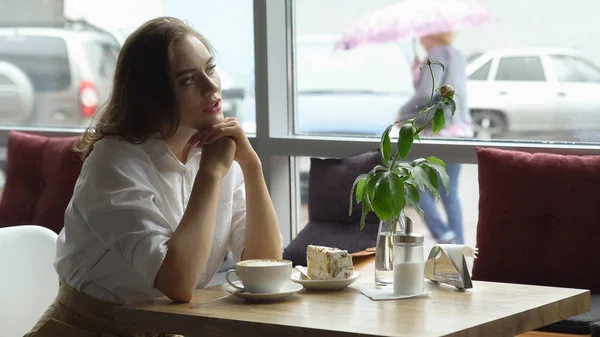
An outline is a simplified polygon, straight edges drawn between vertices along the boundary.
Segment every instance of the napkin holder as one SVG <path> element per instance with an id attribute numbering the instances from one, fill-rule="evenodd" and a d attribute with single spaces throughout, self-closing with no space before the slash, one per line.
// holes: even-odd
<path id="1" fill-rule="evenodd" d="M 460 245 L 436 245 L 431 250 L 428 258 L 425 264 L 425 278 L 435 283 L 441 283 L 450 285 L 462 290 L 473 288 L 471 277 L 465 259 L 465 251 L 474 258 L 474 254 L 471 247 L 465 246 L 461 249 Z"/>

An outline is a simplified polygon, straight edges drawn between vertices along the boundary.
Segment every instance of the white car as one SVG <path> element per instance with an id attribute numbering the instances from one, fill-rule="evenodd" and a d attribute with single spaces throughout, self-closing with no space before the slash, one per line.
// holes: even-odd
<path id="1" fill-rule="evenodd" d="M 488 51 L 473 60 L 467 67 L 467 73 L 469 77 L 468 88 L 468 102 L 476 128 L 476 135 L 480 138 L 501 138 L 509 132 L 531 132 L 600 130 L 600 68 L 584 58 L 579 52 L 569 49 L 547 48 L 513 48 Z"/>

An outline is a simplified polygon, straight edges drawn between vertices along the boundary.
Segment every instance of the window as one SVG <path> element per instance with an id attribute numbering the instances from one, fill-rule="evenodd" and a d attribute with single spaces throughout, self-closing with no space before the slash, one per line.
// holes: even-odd
<path id="1" fill-rule="evenodd" d="M 469 80 L 483 81 L 487 81 L 489 73 L 491 68 L 492 60 L 490 60 L 487 62 L 473 73 L 469 78 Z"/>
<path id="2" fill-rule="evenodd" d="M 524 56 L 522 57 L 504 57 L 500 58 L 498 68 L 496 75 L 496 81 L 545 81 L 544 69 L 543 68 L 540 57 L 534 56 Z"/>
<path id="3" fill-rule="evenodd" d="M 394 120 L 398 110 L 414 93 L 412 63 L 415 55 L 423 60 L 427 53 L 418 42 L 410 39 L 366 46 L 355 50 L 335 51 L 333 47 L 346 28 L 365 14 L 397 2 L 397 0 L 349 0 L 345 2 L 310 0 L 252 1 L 246 0 L 214 1 L 170 0 L 114 0 L 118 7 L 106 5 L 106 0 L 85 2 L 91 9 L 78 7 L 79 16 L 90 20 L 105 30 L 116 33 L 120 42 L 146 19 L 160 15 L 172 15 L 189 21 L 215 45 L 218 69 L 223 79 L 223 99 L 228 111 L 239 118 L 247 132 L 256 132 L 250 139 L 261 158 L 284 238 L 287 243 L 306 222 L 309 157 L 347 157 L 378 148 L 379 134 Z M 600 154 L 594 135 L 600 127 L 600 120 L 580 118 L 585 114 L 574 114 L 576 103 L 555 104 L 556 92 L 548 89 L 544 67 L 551 66 L 556 73 L 557 61 L 563 65 L 561 78 L 574 78 L 564 69 L 575 68 L 577 76 L 596 76 L 582 64 L 574 65 L 532 53 L 536 49 L 542 55 L 551 55 L 547 48 L 579 48 L 585 59 L 596 60 L 600 52 L 593 39 L 586 38 L 593 27 L 593 20 L 581 20 L 581 14 L 564 12 L 564 1 L 545 2 L 541 13 L 537 2 L 514 0 L 479 0 L 497 20 L 479 29 L 465 29 L 457 33 L 454 47 L 466 56 L 494 52 L 496 61 L 483 65 L 472 79 L 494 76 L 498 81 L 467 81 L 466 109 L 473 117 L 475 136 L 471 138 L 425 138 L 414 144 L 411 157 L 438 156 L 448 163 L 463 164 L 459 193 L 464 206 L 463 212 L 465 233 L 469 244 L 474 236 L 477 190 L 475 146 L 517 148 L 527 151 L 548 151 L 559 153 Z M 38 132 L 57 132 L 46 128 L 63 126 L 62 134 L 73 134 L 84 121 L 68 120 L 64 123 L 47 120 L 21 123 L 18 127 L 31 128 Z M 6 146 L 7 131 L 14 127 L 3 121 L 0 112 L 0 146 Z M 482 137 L 491 120 L 502 123 L 491 137 Z M 592 95 L 582 95 L 586 108 L 596 103 L 589 99 Z M 75 12 L 71 6 L 65 1 L 65 14 Z M 585 9 L 591 15 L 597 14 L 599 9 Z M 69 67 L 74 68 L 74 60 L 68 59 Z"/>
<path id="4" fill-rule="evenodd" d="M 376 45 L 349 51 L 333 51 L 335 40 L 324 41 L 319 39 L 312 40 L 306 37 L 297 39 L 297 71 L 300 75 L 297 81 L 297 90 L 299 94 L 324 93 L 377 93 L 381 94 L 411 92 L 412 88 L 409 82 L 401 80 L 410 74 L 408 68 L 396 66 L 401 62 L 405 61 L 403 51 L 400 47 L 394 44 L 384 45 Z"/>
<path id="5" fill-rule="evenodd" d="M 332 134 L 379 135 L 394 118 L 398 108 L 398 102 L 413 93 L 410 69 L 404 65 L 406 61 L 402 48 L 395 44 L 375 45 L 348 51 L 333 51 L 335 40 L 315 40 L 308 37 L 298 37 L 296 66 L 297 80 L 297 134 Z M 372 118 L 364 118 L 367 111 Z"/>
<path id="6" fill-rule="evenodd" d="M 588 29 L 575 24 L 580 21 L 577 15 L 565 15 L 559 2 L 548 5 L 542 14 L 535 10 L 536 4 L 517 1 L 481 0 L 480 2 L 498 21 L 480 28 L 457 32 L 454 47 L 464 54 L 468 63 L 487 53 L 491 53 L 491 59 L 472 72 L 467 83 L 467 107 L 473 117 L 476 137 L 457 140 L 450 137 L 425 139 L 413 145 L 413 157 L 440 156 L 448 163 L 463 163 L 459 193 L 464 204 L 477 202 L 477 170 L 474 146 L 516 146 L 533 151 L 544 151 L 544 147 L 566 147 L 576 152 L 589 146 L 572 142 L 593 141 L 591 125 L 573 117 L 577 115 L 574 106 L 555 103 L 556 93 L 549 89 L 545 70 L 546 60 L 541 58 L 552 48 L 571 48 L 575 45 L 592 60 L 598 53 L 594 43 L 574 39 Z M 277 147 L 278 139 L 270 139 L 275 154 L 291 156 L 296 179 L 298 222 L 294 230 L 299 230 L 307 221 L 308 157 L 345 157 L 372 150 L 378 146 L 377 129 L 381 131 L 392 122 L 397 111 L 411 95 L 412 74 L 411 65 L 415 54 L 422 60 L 427 54 L 422 46 L 410 39 L 395 41 L 394 46 L 401 49 L 403 57 L 388 57 L 386 53 L 377 57 L 373 63 L 386 63 L 392 76 L 376 75 L 377 64 L 369 77 L 354 73 L 351 69 L 360 69 L 350 55 L 369 48 L 384 48 L 384 44 L 367 45 L 350 50 L 334 63 L 339 68 L 349 65 L 347 71 L 341 70 L 342 75 L 335 75 L 334 66 L 321 72 L 314 63 L 306 62 L 306 55 L 315 48 L 307 44 L 305 37 L 326 36 L 334 40 L 342 35 L 346 29 L 365 15 L 397 2 L 392 0 L 356 1 L 342 5 L 330 3 L 325 5 L 317 0 L 292 0 L 294 14 L 292 18 L 296 41 L 293 46 L 295 95 L 291 95 L 291 116 L 294 126 L 290 140 L 282 141 L 282 148 Z M 386 98 L 346 92 L 344 96 L 335 94 L 351 84 L 349 77 L 359 77 L 371 82 L 356 81 L 369 88 L 376 88 L 397 79 L 402 76 L 399 86 L 410 88 L 405 97 L 396 97 L 394 103 L 387 104 Z M 463 208 L 466 241 L 473 243 L 477 212 L 476 208 Z M 309 105 L 304 89 L 308 83 L 327 85 L 329 90 L 322 90 L 312 97 Z M 581 73 L 593 75 L 597 72 L 582 66 Z M 484 137 L 486 128 L 495 129 L 491 137 Z M 324 48 L 331 56 L 337 53 L 331 48 Z M 531 29 L 532 19 L 538 24 L 536 29 Z M 515 15 L 515 6 L 524 14 Z M 598 129 L 600 121 L 590 121 Z M 501 125 L 490 124 L 491 117 Z M 486 81 L 490 74 L 497 81 Z M 595 104 L 589 98 L 584 104 Z M 427 234 L 428 230 L 424 226 L 419 228 Z M 270 113 L 270 120 L 279 118 Z M 549 48 L 534 48 L 540 44 Z M 326 75 L 335 77 L 322 80 Z"/>
<path id="7" fill-rule="evenodd" d="M 19 79 L 18 86 L 10 86 L 10 103 L 6 95 L 0 95 L 0 165 L 5 159 L 7 134 L 10 129 L 30 130 L 40 133 L 75 135 L 94 121 L 93 116 L 83 114 L 81 100 L 82 82 L 86 85 L 87 93 L 94 89 L 98 99 L 97 109 L 101 108 L 108 100 L 118 56 L 123 42 L 141 24 L 151 18 L 164 15 L 177 17 L 187 22 L 207 37 L 216 51 L 215 59 L 222 86 L 222 107 L 225 115 L 237 117 L 243 124 L 245 119 L 254 121 L 254 109 L 243 109 L 244 106 L 253 106 L 255 99 L 249 99 L 247 94 L 254 83 L 254 59 L 253 2 L 248 0 L 218 1 L 168 0 L 90 0 L 83 5 L 81 1 L 50 1 L 47 6 L 38 8 L 42 13 L 32 17 L 27 5 L 14 2 L 10 13 L 21 13 L 9 22 L 0 21 L 0 81 L 7 75 L 4 69 L 10 67 L 9 80 Z M 56 13 L 64 13 L 67 23 L 53 22 Z M 20 77 L 16 72 L 25 74 Z"/>
<path id="8" fill-rule="evenodd" d="M 244 101 L 254 78 L 253 28 L 252 1 L 235 0 L 235 7 L 219 1 L 200 2 L 191 0 L 122 0 L 91 0 L 84 6 L 78 1 L 57 1 L 40 9 L 39 16 L 49 18 L 41 22 L 27 14 L 28 10 L 25 4 L 20 12 L 17 6 L 11 9 L 13 13 L 22 12 L 22 16 L 6 23 L 0 22 L 0 60 L 14 64 L 26 74 L 34 88 L 34 110 L 29 118 L 21 118 L 18 127 L 58 127 L 76 132 L 93 123 L 93 116 L 108 101 L 120 48 L 127 36 L 148 19 L 163 15 L 178 17 L 192 25 L 210 40 L 216 51 L 216 61 L 222 84 L 222 107 L 225 115 L 254 120 L 254 110 L 242 110 L 244 106 L 253 104 Z M 81 88 L 94 91 L 98 102 L 95 111 L 82 113 Z M 15 125 L 15 120 L 2 117 L 2 98 L 0 98 L 0 125 Z M 67 21 L 63 24 L 51 20 L 55 14 L 64 11 Z M 232 29 L 224 29 L 223 22 L 228 22 Z"/>
<path id="9" fill-rule="evenodd" d="M 589 62 L 573 56 L 567 55 L 551 55 L 552 64 L 557 77 L 558 81 L 563 82 L 600 82 L 600 69 Z"/>
<path id="10" fill-rule="evenodd" d="M 224 1 L 162 0 L 163 14 L 177 17 L 188 22 L 201 33 L 207 37 L 215 48 L 216 53 L 215 58 L 218 72 L 221 78 L 222 92 L 222 108 L 225 116 L 236 117 L 243 125 L 248 121 L 254 122 L 254 99 L 248 95 L 254 80 L 254 51 L 253 16 L 252 1 L 238 0 L 232 2 Z"/>

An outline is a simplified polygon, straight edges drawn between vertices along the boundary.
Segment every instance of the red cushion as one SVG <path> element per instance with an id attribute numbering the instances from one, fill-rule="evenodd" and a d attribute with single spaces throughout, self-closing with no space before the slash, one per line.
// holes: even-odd
<path id="1" fill-rule="evenodd" d="M 77 137 L 60 138 L 56 137 L 48 137 L 12 131 L 9 134 L 7 160 L 6 182 L 0 204 L 0 227 L 24 224 L 37 224 L 48 228 L 58 233 L 62 229 L 64 220 L 64 213 L 72 195 L 75 183 L 81 169 L 82 162 L 79 156 L 70 149 Z"/>
<path id="2" fill-rule="evenodd" d="M 532 154 L 522 152 L 477 148 L 480 193 L 479 208 L 479 220 L 477 232 L 478 258 L 474 260 L 473 279 L 503 282 L 581 288 L 600 292 L 599 252 L 593 247 L 600 244 L 600 157 L 545 154 Z"/>

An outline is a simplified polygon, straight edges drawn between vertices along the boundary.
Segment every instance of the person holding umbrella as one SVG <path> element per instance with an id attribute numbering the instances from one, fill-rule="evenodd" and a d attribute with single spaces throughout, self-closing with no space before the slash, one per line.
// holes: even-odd
<path id="1" fill-rule="evenodd" d="M 436 87 L 446 84 L 452 85 L 458 94 L 454 97 L 457 108 L 454 116 L 446 116 L 446 122 L 444 128 L 437 135 L 444 137 L 473 137 L 473 132 L 471 116 L 467 104 L 467 87 L 466 60 L 463 54 L 451 45 L 455 36 L 453 32 L 427 35 L 420 38 L 421 43 L 427 52 L 426 60 L 435 61 L 444 64 L 444 69 L 435 63 L 431 67 Z M 458 187 L 461 164 L 446 164 L 446 170 L 450 178 L 450 189 L 447 195 L 444 188 L 440 191 L 441 199 L 448 219 L 445 223 L 439 213 L 432 195 L 426 190 L 421 197 L 420 205 L 425 215 L 425 223 L 436 240 L 443 243 L 454 242 L 460 244 L 464 243 L 461 203 L 458 194 Z M 399 122 L 411 118 L 419 117 L 419 112 L 424 106 L 430 106 L 432 81 L 427 64 L 415 62 L 415 67 L 424 69 L 415 80 L 415 92 L 411 99 L 400 108 L 396 121 Z M 440 100 L 441 96 L 437 93 L 434 97 L 434 101 Z"/>
<path id="2" fill-rule="evenodd" d="M 436 61 L 444 65 L 445 71 L 438 65 L 432 65 L 436 88 L 446 83 L 457 89 L 455 99 L 457 107 L 454 117 L 447 116 L 445 126 L 437 135 L 443 137 L 473 137 L 473 131 L 471 118 L 467 105 L 467 91 L 466 60 L 462 53 L 453 47 L 454 32 L 483 25 L 494 21 L 490 13 L 476 0 L 401 0 L 367 14 L 359 18 L 346 28 L 340 39 L 335 45 L 334 50 L 346 50 L 356 48 L 365 44 L 394 42 L 407 39 L 419 39 L 427 52 L 425 60 Z M 458 196 L 458 180 L 461 164 L 446 164 L 446 170 L 450 178 L 450 190 L 448 196 L 442 186 L 442 201 L 448 217 L 447 224 L 442 220 L 431 195 L 427 191 L 421 196 L 420 204 L 425 214 L 425 222 L 435 239 L 441 242 L 449 242 L 464 243 L 461 206 Z M 423 71 L 415 74 L 414 85 L 416 90 L 413 96 L 400 110 L 395 121 L 400 121 L 418 116 L 421 108 L 430 105 L 432 81 L 426 62 L 414 62 L 413 67 L 414 71 L 423 67 Z M 438 92 L 437 99 L 441 98 Z"/>

